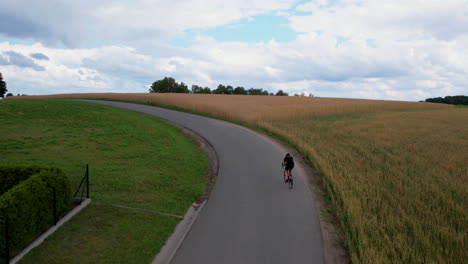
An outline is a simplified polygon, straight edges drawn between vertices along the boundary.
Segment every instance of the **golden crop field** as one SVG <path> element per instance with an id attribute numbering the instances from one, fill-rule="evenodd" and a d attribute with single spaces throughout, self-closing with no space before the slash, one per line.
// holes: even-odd
<path id="1" fill-rule="evenodd" d="M 399 109 L 444 108 L 446 105 L 434 104 L 423 104 L 410 102 L 392 101 L 385 101 L 353 99 L 320 98 L 310 97 L 260 96 L 205 94 L 176 94 L 168 93 L 164 94 L 152 93 L 95 93 L 91 94 L 63 94 L 44 96 L 28 96 L 23 98 L 98 98 L 114 100 L 127 100 L 158 104 L 178 107 L 202 113 L 207 113 L 220 118 L 229 119 L 252 124 L 256 124 L 261 121 L 270 120 L 281 120 L 306 116 L 328 114 L 346 112 L 352 112 Z"/>
<path id="2" fill-rule="evenodd" d="M 56 98 L 104 98 L 116 100 L 131 100 L 175 106 L 257 126 L 272 132 L 288 140 L 302 153 L 310 159 L 312 166 L 322 177 L 327 194 L 330 198 L 353 263 L 466 263 L 468 257 L 468 109 L 439 104 L 365 100 L 297 97 L 169 94 L 81 94 L 50 96 Z"/>
<path id="3" fill-rule="evenodd" d="M 284 121 L 276 121 L 264 125 L 270 130 L 288 137 L 302 152 L 307 154 L 324 177 L 343 228 L 345 239 L 348 244 L 353 262 L 376 263 L 462 263 L 467 261 L 468 220 L 468 107 L 435 110 L 387 112 L 383 111 L 352 115 L 346 114 L 306 118 Z"/>

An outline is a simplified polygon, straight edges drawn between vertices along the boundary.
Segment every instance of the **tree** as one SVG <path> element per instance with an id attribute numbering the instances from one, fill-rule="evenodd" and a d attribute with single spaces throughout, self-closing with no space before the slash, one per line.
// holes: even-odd
<path id="1" fill-rule="evenodd" d="M 189 93 L 188 87 L 185 83 L 181 82 L 181 84 L 178 84 L 173 78 L 169 77 L 165 77 L 164 79 L 160 80 L 157 81 L 152 84 L 149 90 L 150 93 Z"/>
<path id="2" fill-rule="evenodd" d="M 211 89 L 207 87 L 202 88 L 201 86 L 196 85 L 192 85 L 191 91 L 192 93 L 205 94 L 211 94 Z"/>
<path id="3" fill-rule="evenodd" d="M 458 95 L 456 96 L 446 96 L 445 98 L 439 97 L 433 98 L 429 98 L 425 100 L 426 102 L 441 103 L 459 105 L 468 105 L 468 96 Z"/>
<path id="4" fill-rule="evenodd" d="M 0 73 L 0 97 L 3 98 L 4 98 L 5 93 L 8 91 L 7 88 L 6 82 L 3 81 L 3 76 L 1 72 Z"/>
<path id="5" fill-rule="evenodd" d="M 269 95 L 268 91 L 266 90 L 253 88 L 251 88 L 248 90 L 248 94 L 251 95 Z"/>
<path id="6" fill-rule="evenodd" d="M 426 102 L 443 103 L 443 100 L 445 100 L 441 97 L 437 97 L 435 98 L 430 98 L 426 99 Z"/>
<path id="7" fill-rule="evenodd" d="M 244 87 L 237 87 L 233 90 L 233 94 L 239 94 L 246 95 L 248 94 Z"/>
<path id="8" fill-rule="evenodd" d="M 7 93 L 6 96 L 7 97 L 13 96 L 13 94 L 11 93 Z"/>
<path id="9" fill-rule="evenodd" d="M 175 93 L 189 93 L 188 86 L 183 82 L 182 81 L 180 85 L 176 83 L 177 84 L 175 88 Z"/>
<path id="10" fill-rule="evenodd" d="M 248 94 L 251 95 L 261 95 L 262 91 L 262 89 L 259 89 L 251 88 L 248 90 Z"/>
<path id="11" fill-rule="evenodd" d="M 201 91 L 203 88 L 197 85 L 192 85 L 191 90 L 192 93 L 201 93 Z"/>
<path id="12" fill-rule="evenodd" d="M 151 93 L 167 93 L 174 92 L 177 84 L 175 80 L 176 79 L 174 79 L 170 77 L 165 77 L 164 79 L 160 80 L 157 81 L 152 84 L 149 91 Z"/>
<path id="13" fill-rule="evenodd" d="M 447 96 L 444 98 L 444 102 L 448 104 L 461 105 L 468 105 L 468 97 L 466 96 L 458 95 L 456 96 Z"/>
<path id="14" fill-rule="evenodd" d="M 283 90 L 279 90 L 276 94 L 276 96 L 288 96 L 288 93 L 284 92 Z"/>
<path id="15" fill-rule="evenodd" d="M 206 88 L 201 89 L 200 93 L 205 94 L 211 94 L 212 92 L 210 88 L 208 87 L 204 87 Z"/>
<path id="16" fill-rule="evenodd" d="M 227 92 L 226 86 L 225 86 L 221 84 L 219 84 L 217 88 L 214 91 L 213 89 L 213 94 L 226 94 Z"/>
<path id="17" fill-rule="evenodd" d="M 228 94 L 233 94 L 233 90 L 234 90 L 232 86 L 228 85 L 227 87 L 226 85 L 226 89 L 225 93 Z"/>

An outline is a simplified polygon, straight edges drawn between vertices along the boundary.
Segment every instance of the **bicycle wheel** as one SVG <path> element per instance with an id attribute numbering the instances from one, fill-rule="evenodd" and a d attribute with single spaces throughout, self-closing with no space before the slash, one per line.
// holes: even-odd
<path id="1" fill-rule="evenodd" d="M 292 177 L 293 176 L 289 177 L 289 182 L 288 180 L 289 184 L 289 188 L 292 189 L 293 187 L 293 178 Z"/>

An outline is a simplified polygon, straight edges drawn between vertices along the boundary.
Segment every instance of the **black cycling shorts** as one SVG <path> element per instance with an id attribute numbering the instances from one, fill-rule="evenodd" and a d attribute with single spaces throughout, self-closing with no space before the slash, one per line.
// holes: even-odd
<path id="1" fill-rule="evenodd" d="M 293 169 L 294 168 L 294 164 L 290 165 L 287 165 L 285 166 L 285 170 L 289 171 Z"/>

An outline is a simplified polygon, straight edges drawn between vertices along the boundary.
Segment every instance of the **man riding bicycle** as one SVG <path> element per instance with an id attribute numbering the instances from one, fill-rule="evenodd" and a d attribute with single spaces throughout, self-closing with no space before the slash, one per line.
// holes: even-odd
<path id="1" fill-rule="evenodd" d="M 289 177 L 293 177 L 292 176 L 291 172 L 294 166 L 294 160 L 292 156 L 288 153 L 287 153 L 282 163 L 282 167 L 284 168 L 284 180 L 286 184 L 288 178 L 288 174 L 289 172 Z"/>

